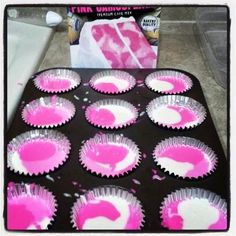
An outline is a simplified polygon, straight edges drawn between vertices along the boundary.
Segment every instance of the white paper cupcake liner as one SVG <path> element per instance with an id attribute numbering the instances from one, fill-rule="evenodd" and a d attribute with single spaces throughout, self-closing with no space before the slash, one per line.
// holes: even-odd
<path id="1" fill-rule="evenodd" d="M 160 70 L 162 71 L 157 71 L 150 74 L 146 77 L 145 82 L 146 86 L 151 90 L 162 94 L 180 94 L 185 92 L 191 89 L 193 85 L 192 80 L 188 76 L 183 73 L 177 71 L 169 70 Z M 152 84 L 151 84 L 153 80 L 158 80 L 162 81 L 162 77 L 169 77 L 173 77 L 169 79 L 173 81 L 173 82 L 178 81 L 182 81 L 185 86 L 185 88 L 181 90 L 177 91 L 170 91 L 159 88 L 159 89 L 152 86 Z"/>
<path id="2" fill-rule="evenodd" d="M 172 129 L 181 130 L 193 128 L 201 124 L 206 118 L 206 111 L 204 107 L 200 103 L 193 99 L 189 97 L 177 95 L 165 95 L 154 99 L 147 105 L 146 110 L 149 117 L 154 123 L 160 126 Z M 165 107 L 170 106 L 174 106 L 172 105 L 180 107 L 184 107 L 188 109 L 194 113 L 196 117 L 196 120 L 174 128 L 175 124 L 160 122 L 157 117 L 156 114 L 153 114 L 155 110 Z"/>
<path id="3" fill-rule="evenodd" d="M 32 101 L 25 106 L 22 111 L 22 118 L 25 123 L 31 126 L 38 128 L 51 128 L 60 126 L 65 124 L 71 120 L 75 114 L 76 109 L 72 102 L 68 100 L 54 95 L 55 96 L 43 97 Z M 63 121 L 59 122 L 55 122 L 51 124 L 40 124 L 32 123 L 27 119 L 27 115 L 31 113 L 32 114 L 39 106 L 43 107 L 50 108 L 50 107 L 59 109 L 59 108 L 63 107 L 67 113 L 67 116 Z"/>
<path id="4" fill-rule="evenodd" d="M 117 129 L 126 127 L 136 122 L 138 116 L 138 112 L 136 108 L 130 103 L 123 100 L 117 99 L 104 99 L 96 102 L 87 107 L 86 111 L 85 112 L 85 116 L 88 122 L 93 125 L 100 128 L 109 129 Z M 115 120 L 113 124 L 102 124 L 96 119 L 95 118 L 91 119 L 90 115 L 93 110 L 99 111 L 101 109 L 109 110 L 112 114 L 115 118 Z M 96 118 L 101 118 L 102 115 L 101 115 L 96 114 Z M 127 118 L 127 112 L 133 117 Z M 112 113 L 111 111 L 111 106 L 113 110 Z"/>
<path id="5" fill-rule="evenodd" d="M 135 214 L 137 215 L 138 214 L 140 219 L 139 219 L 138 223 L 139 227 L 136 229 L 125 229 L 128 230 L 139 230 L 144 226 L 145 220 L 145 214 L 141 203 L 133 194 L 122 188 L 117 186 L 111 186 L 104 186 L 98 187 L 88 191 L 83 195 L 81 195 L 73 205 L 72 209 L 71 210 L 71 222 L 74 229 L 78 230 L 82 230 L 84 229 L 79 229 L 76 223 L 76 218 L 79 216 L 81 207 L 85 205 L 90 201 L 100 197 L 116 197 L 127 201 L 128 204 L 134 209 L 135 209 Z M 112 228 L 108 228 L 104 227 L 104 231 Z M 114 226 L 114 229 L 120 229 L 116 227 L 118 226 Z M 98 228 L 102 230 L 103 228 L 100 227 Z M 121 228 L 121 230 L 126 230 L 122 228 Z"/>
<path id="6" fill-rule="evenodd" d="M 43 225 L 40 230 L 48 229 L 48 226 L 52 225 L 55 219 L 58 205 L 54 195 L 53 194 L 53 193 L 46 189 L 46 188 L 36 184 L 32 183 L 15 183 L 11 182 L 8 184 L 7 193 L 7 202 L 15 200 L 20 199 L 25 196 L 31 197 L 35 199 L 39 199 L 46 202 L 48 208 L 50 209 L 52 216 L 50 216 L 50 222 L 47 223 L 43 223 Z M 10 229 L 8 227 L 8 230 L 17 230 L 12 228 Z M 26 217 L 23 214 L 22 217 Z M 36 222 L 36 224 L 38 223 L 40 222 Z M 39 229 L 34 229 L 37 230 Z"/>
<path id="7" fill-rule="evenodd" d="M 67 92 L 74 89 L 80 85 L 81 81 L 79 74 L 74 71 L 69 69 L 60 68 L 58 69 L 52 69 L 44 71 L 36 75 L 33 81 L 36 88 L 44 92 L 51 93 L 60 93 Z M 54 81 L 58 82 L 63 81 L 68 81 L 70 84 L 71 85 L 67 88 L 60 88 L 59 83 L 53 88 L 48 88 L 41 84 L 42 81 L 46 84 L 50 82 L 54 82 Z"/>
<path id="8" fill-rule="evenodd" d="M 53 171 L 63 164 L 68 159 L 71 146 L 69 141 L 67 137 L 63 134 L 57 131 L 52 130 L 48 130 L 34 130 L 28 131 L 17 136 L 10 141 L 7 147 L 7 165 L 10 170 L 16 173 L 21 174 L 33 176 L 41 175 Z M 40 164 L 40 161 L 31 161 L 31 165 L 35 164 L 34 171 L 29 171 L 21 162 L 20 155 L 18 151 L 21 146 L 27 143 L 32 143 L 37 140 L 50 141 L 57 144 L 57 149 L 64 153 L 64 157 L 60 160 L 58 155 L 56 163 L 49 168 L 46 165 L 44 170 L 36 170 L 38 165 L 42 166 L 44 159 Z M 42 154 L 46 150 L 41 150 Z"/>
<path id="9" fill-rule="evenodd" d="M 128 174 L 136 169 L 139 165 L 141 161 L 141 154 L 137 145 L 131 140 L 127 138 L 117 134 L 96 134 L 94 137 L 86 141 L 83 145 L 80 150 L 80 156 L 79 160 L 82 166 L 88 171 L 99 176 L 109 178 L 120 177 L 124 175 Z M 99 161 L 97 165 L 95 165 L 96 161 L 88 157 L 88 152 L 92 150 L 95 152 L 94 145 L 98 145 L 100 144 L 104 144 L 104 145 L 108 144 L 117 146 L 118 147 L 124 147 L 128 149 L 128 152 L 125 158 L 119 162 L 116 163 L 114 169 L 110 169 L 112 168 L 112 164 L 109 165 L 110 170 L 106 168 L 101 168 L 101 164 Z M 127 157 L 131 156 L 131 154 L 134 162 L 130 164 L 129 162 L 127 167 L 126 166 L 120 169 L 122 170 L 114 170 L 118 167 L 116 166 L 123 161 L 127 160 Z M 112 157 L 112 153 L 110 155 L 106 155 L 108 160 Z M 110 163 L 101 163 L 107 166 Z M 96 166 L 91 166 L 92 164 Z"/>
<path id="10" fill-rule="evenodd" d="M 161 204 L 160 209 L 160 217 L 162 222 L 161 223 L 163 227 L 167 228 L 165 216 L 166 209 L 170 204 L 174 202 L 179 201 L 190 199 L 204 199 L 208 200 L 210 204 L 222 212 L 225 216 L 227 219 L 227 204 L 225 200 L 223 199 L 218 195 L 210 191 L 204 189 L 198 188 L 183 188 L 171 193 L 166 196 Z M 193 213 L 191 209 L 189 213 L 190 215 L 195 213 L 194 212 Z M 203 230 L 205 229 L 200 229 Z"/>
<path id="11" fill-rule="evenodd" d="M 162 141 L 158 144 L 157 145 L 154 150 L 153 155 L 154 160 L 158 167 L 170 175 L 181 178 L 186 179 L 197 179 L 202 178 L 208 176 L 214 172 L 216 168 L 218 159 L 216 155 L 213 150 L 206 145 L 200 141 L 196 139 L 188 137 L 171 137 L 173 138 L 169 138 Z M 204 155 L 204 156 L 209 163 L 210 165 L 210 169 L 205 173 L 199 174 L 198 176 L 194 176 L 190 177 L 182 175 L 176 172 L 176 168 L 175 170 L 169 170 L 165 163 L 160 163 L 157 153 L 161 153 L 165 150 L 170 147 L 180 147 L 178 146 L 182 146 L 195 148 L 201 151 Z M 190 161 L 191 160 L 191 156 L 189 156 Z M 185 162 L 181 162 L 179 163 L 183 163 Z"/>
<path id="12" fill-rule="evenodd" d="M 106 94 L 119 94 L 127 92 L 134 88 L 136 81 L 134 77 L 128 73 L 124 71 L 118 70 L 108 70 L 106 71 L 102 71 L 97 73 L 93 76 L 89 82 L 89 84 L 92 88 L 98 92 Z M 123 88 L 118 88 L 118 91 L 109 91 L 98 87 L 96 83 L 100 80 L 100 81 L 105 80 L 103 79 L 107 77 L 114 77 L 118 79 L 122 82 L 123 81 L 128 83 L 128 86 L 127 86 Z M 106 83 L 109 83 L 109 80 L 110 79 L 105 79 Z M 111 81 L 110 81 L 111 84 L 113 82 Z"/>

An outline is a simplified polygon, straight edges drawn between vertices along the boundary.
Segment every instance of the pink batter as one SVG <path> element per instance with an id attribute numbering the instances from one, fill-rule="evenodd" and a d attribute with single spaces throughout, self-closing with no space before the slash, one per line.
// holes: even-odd
<path id="1" fill-rule="evenodd" d="M 186 163 L 190 163 L 193 165 L 193 169 L 187 172 L 184 177 L 195 177 L 202 176 L 207 173 L 209 168 L 209 164 L 207 160 L 204 157 L 204 153 L 200 150 L 196 148 L 189 146 L 170 146 L 160 153 L 156 153 L 156 155 L 159 159 L 163 157 L 167 158 L 167 157 L 178 162 Z"/>
<path id="2" fill-rule="evenodd" d="M 178 213 L 178 206 L 181 201 L 180 200 L 171 203 L 164 207 L 163 211 L 162 212 L 162 217 L 163 219 L 161 225 L 162 223 L 162 226 L 167 228 L 171 230 L 179 230 L 183 229 L 183 224 L 184 220 Z M 213 224 L 208 227 L 208 229 L 214 230 L 221 229 L 226 229 L 227 227 L 227 221 L 225 215 L 222 211 L 218 209 L 219 211 L 219 217 L 217 221 Z"/>
<path id="3" fill-rule="evenodd" d="M 185 107 L 181 107 L 172 105 L 173 106 L 169 105 L 171 106 L 166 106 L 170 109 L 172 109 L 179 113 L 181 117 L 181 121 L 177 122 L 178 123 L 171 124 L 171 127 L 176 128 L 183 127 L 190 122 L 196 121 L 197 119 L 197 117 L 194 112 L 189 109 Z"/>
<path id="4" fill-rule="evenodd" d="M 138 26 L 134 21 L 129 21 L 131 22 L 126 22 L 118 23 L 117 26 L 120 31 L 121 34 L 128 43 L 128 45 L 134 54 L 141 65 L 142 68 L 154 68 L 156 63 L 156 55 L 146 39 Z"/>
<path id="5" fill-rule="evenodd" d="M 137 68 L 138 66 L 136 62 L 132 57 L 130 53 L 119 36 L 113 24 L 104 24 L 102 25 L 94 25 L 92 28 L 92 35 L 97 42 L 103 54 L 112 68 Z"/>
<path id="6" fill-rule="evenodd" d="M 130 229 L 128 230 L 136 229 L 140 229 L 140 222 L 142 222 L 142 217 L 139 211 L 136 210 L 138 209 L 133 208 L 130 204 L 129 207 L 130 216 L 125 227 L 125 229 Z"/>
<path id="7" fill-rule="evenodd" d="M 70 88 L 71 84 L 71 82 L 67 79 L 63 79 L 56 77 L 49 77 L 47 78 L 43 77 L 39 79 L 39 84 L 41 88 L 47 91 L 54 92 L 66 90 Z"/>
<path id="8" fill-rule="evenodd" d="M 100 200 L 99 203 L 88 203 L 80 208 L 80 213 L 75 220 L 76 224 L 79 229 L 83 229 L 83 226 L 86 220 L 101 216 L 108 218 L 110 220 L 114 221 L 118 218 L 120 217 L 120 213 L 115 207 L 112 203 L 106 201 Z"/>
<path id="9" fill-rule="evenodd" d="M 186 84 L 183 80 L 178 78 L 179 77 L 165 76 L 161 76 L 156 78 L 158 79 L 158 80 L 167 82 L 173 85 L 173 88 L 168 90 L 165 90 L 165 92 L 172 93 L 177 93 L 182 92 L 187 89 L 187 85 Z"/>
<path id="10" fill-rule="evenodd" d="M 115 170 L 118 163 L 122 161 L 126 158 L 129 151 L 126 147 L 122 146 L 119 146 L 111 144 L 94 144 L 94 146 L 86 152 L 85 157 L 83 157 L 83 161 L 88 168 L 96 172 L 96 173 L 100 173 L 103 175 L 109 175 L 113 176 L 118 174 L 123 173 L 133 168 L 136 163 L 136 159 L 130 164 L 119 170 L 119 171 Z"/>
<path id="11" fill-rule="evenodd" d="M 93 123 L 97 125 L 113 126 L 111 125 L 113 125 L 115 121 L 115 117 L 112 112 L 107 109 L 101 108 L 91 108 L 91 107 L 87 109 L 86 113 L 89 120 Z"/>
<path id="12" fill-rule="evenodd" d="M 226 229 L 227 227 L 227 221 L 225 215 L 221 210 L 220 213 L 219 218 L 217 222 L 209 226 L 209 229 L 213 230 L 222 229 Z"/>
<path id="13" fill-rule="evenodd" d="M 119 88 L 113 83 L 109 83 L 101 82 L 102 83 L 98 83 L 95 85 L 93 86 L 98 90 L 103 92 L 116 93 L 114 92 L 119 92 Z"/>
<path id="14" fill-rule="evenodd" d="M 165 207 L 162 212 L 162 219 L 163 219 L 161 223 L 163 227 L 165 227 L 169 229 L 174 230 L 182 229 L 183 225 L 183 221 L 182 217 L 178 215 L 178 205 L 180 201 L 175 201 L 177 202 L 173 202 L 166 206 Z"/>
<path id="15" fill-rule="evenodd" d="M 61 147 L 60 144 L 56 143 L 56 141 L 41 139 L 35 139 L 37 140 L 30 141 L 25 143 L 19 147 L 17 151 L 18 151 L 19 157 L 21 160 L 22 165 L 25 167 L 29 174 L 36 174 L 49 171 L 61 164 L 66 157 L 66 154 Z"/>
<path id="16" fill-rule="evenodd" d="M 70 116 L 68 112 L 65 108 L 57 106 L 47 106 L 49 107 L 44 106 L 40 106 L 35 109 L 35 110 L 31 112 L 27 112 L 25 118 L 27 122 L 33 125 L 50 125 L 59 124 L 66 121 L 69 117 Z"/>
<path id="17" fill-rule="evenodd" d="M 7 228 L 11 230 L 24 230 L 32 226 L 39 230 L 42 228 L 40 224 L 45 218 L 52 218 L 53 214 L 53 212 L 46 200 L 32 196 L 19 196 L 21 197 L 7 199 Z"/>
<path id="18" fill-rule="evenodd" d="M 121 215 L 120 214 L 120 210 L 116 208 L 113 204 L 107 201 L 103 200 L 99 200 L 99 202 L 95 203 L 90 202 L 85 205 L 84 205 L 79 209 L 79 213 L 76 219 L 75 220 L 76 225 L 78 229 L 83 229 L 83 226 L 87 219 L 93 219 L 97 217 L 104 217 L 112 221 L 114 221 L 118 219 Z M 139 229 L 140 225 L 140 214 L 137 214 L 137 212 L 129 206 L 130 211 L 130 215 L 128 217 L 127 222 L 124 228 L 125 229 Z"/>

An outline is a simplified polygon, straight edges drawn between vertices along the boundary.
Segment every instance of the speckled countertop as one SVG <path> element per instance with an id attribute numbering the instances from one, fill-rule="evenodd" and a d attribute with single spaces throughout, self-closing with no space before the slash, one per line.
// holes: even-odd
<path id="1" fill-rule="evenodd" d="M 194 28 L 194 23 L 173 23 L 165 22 L 161 24 L 161 29 L 160 33 L 161 37 L 160 42 L 158 64 L 158 68 L 166 68 L 168 67 L 182 69 L 187 71 L 196 76 L 199 80 L 203 89 L 211 114 L 219 136 L 225 152 L 227 151 L 227 91 L 221 87 L 216 83 L 204 57 L 201 50 L 201 46 L 199 42 L 198 37 L 195 33 Z M 66 67 L 70 67 L 70 57 L 69 44 L 67 40 L 67 30 L 62 28 L 56 31 L 45 56 L 39 69 L 39 71 L 47 68 L 61 66 Z"/>

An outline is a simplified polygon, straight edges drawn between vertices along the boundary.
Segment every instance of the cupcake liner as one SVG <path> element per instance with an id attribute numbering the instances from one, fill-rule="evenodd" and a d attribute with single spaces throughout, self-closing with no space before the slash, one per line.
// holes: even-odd
<path id="1" fill-rule="evenodd" d="M 12 182 L 8 184 L 7 193 L 7 230 L 41 230 L 48 229 L 48 226 L 52 224 L 55 219 L 57 208 L 57 203 L 55 198 L 53 194 L 45 188 L 39 185 L 33 183 L 29 184 L 23 183 L 12 183 Z M 17 204 L 19 206 L 16 208 Z M 33 217 L 30 216 L 33 215 Z"/>
<path id="2" fill-rule="evenodd" d="M 137 168 L 141 161 L 141 155 L 139 149 L 135 143 L 131 140 L 127 138 L 120 135 L 114 134 L 97 134 L 92 138 L 85 142 L 80 150 L 80 156 L 79 160 L 82 166 L 88 171 L 102 177 L 112 178 L 115 177 L 120 177 L 127 174 L 131 172 Z M 121 166 L 122 162 L 124 166 L 120 167 L 119 163 Z M 98 158 L 97 160 L 93 158 Z"/>
<path id="3" fill-rule="evenodd" d="M 136 82 L 135 78 L 128 73 L 124 71 L 116 70 L 107 70 L 109 71 L 104 71 L 97 73 L 93 76 L 89 82 L 89 84 L 92 88 L 98 92 L 106 94 L 119 94 L 127 92 L 132 89 L 133 89 L 136 83 Z"/>
<path id="4" fill-rule="evenodd" d="M 204 107 L 200 103 L 193 99 L 189 97 L 177 95 L 166 95 L 154 99 L 149 103 L 146 109 L 148 115 L 151 120 L 156 124 L 163 127 L 180 130 L 188 129 L 193 128 L 201 124 L 205 120 L 206 116 L 206 111 Z M 183 120 L 186 119 L 186 121 Z"/>
<path id="5" fill-rule="evenodd" d="M 71 222 L 73 226 L 77 230 L 85 230 L 84 224 L 81 226 L 77 226 L 77 218 L 80 217 L 80 224 L 82 223 L 87 223 L 86 228 L 92 230 L 96 229 L 105 230 L 119 229 L 124 230 L 140 230 L 143 226 L 145 221 L 144 218 L 144 211 L 140 201 L 131 193 L 124 189 L 120 187 L 116 186 L 101 186 L 88 191 L 83 195 L 80 196 L 74 204 L 71 210 Z M 92 223 L 88 224 L 87 219 L 83 219 L 84 213 L 84 207 L 89 203 L 98 203 L 99 199 L 106 202 L 111 203 L 107 206 L 107 205 L 100 206 L 100 210 L 90 208 L 90 211 L 95 212 L 99 212 L 104 215 L 102 218 L 109 218 L 108 214 L 115 213 L 111 211 L 116 211 L 116 217 L 112 219 L 113 223 L 110 220 L 106 222 L 102 221 L 102 222 L 95 218 Z M 132 212 L 131 216 L 125 216 L 130 213 L 127 211 L 127 206 Z M 117 208 L 120 207 L 126 203 L 125 210 Z M 116 221 L 113 221 L 117 219 L 121 221 L 122 217 L 124 222 L 119 222 L 120 226 Z M 82 210 L 82 217 L 79 215 Z M 93 213 L 93 216 L 88 220 L 95 217 Z M 106 226 L 102 226 L 103 223 Z"/>
<path id="6" fill-rule="evenodd" d="M 81 79 L 78 73 L 77 73 L 72 70 L 66 69 L 60 68 L 62 69 L 51 69 L 37 74 L 33 80 L 34 84 L 36 88 L 44 92 L 51 93 L 60 93 L 67 92 L 79 86 L 81 82 Z"/>
<path id="7" fill-rule="evenodd" d="M 196 139 L 188 137 L 174 137 L 163 140 L 154 148 L 153 157 L 155 162 L 160 169 L 169 174 L 179 178 L 188 179 L 195 179 L 202 178 L 208 176 L 214 172 L 216 168 L 217 164 L 217 157 L 213 150 L 206 145 L 200 141 Z M 194 150 L 200 151 L 203 155 L 202 159 L 196 160 L 198 153 L 191 153 L 186 150 L 180 152 L 174 155 L 173 155 L 173 151 L 168 155 L 162 153 L 172 147 L 177 147 L 192 148 Z M 186 165 L 193 164 L 193 168 L 185 171 L 185 173 L 183 172 Z M 166 159 L 173 160 L 172 155 L 177 158 L 174 163 L 166 162 Z M 160 160 L 164 158 L 164 163 Z M 205 164 L 206 163 L 210 166 L 206 166 Z M 181 160 L 177 160 L 180 158 L 181 156 Z M 178 166 L 179 163 L 182 166 Z M 204 164 L 203 159 L 205 162 Z M 194 162 L 199 161 L 196 163 Z M 185 175 L 188 174 L 189 176 Z M 190 162 L 193 161 L 193 163 Z"/>
<path id="8" fill-rule="evenodd" d="M 87 121 L 93 125 L 100 128 L 111 129 L 117 129 L 126 127 L 134 123 L 135 123 L 136 120 L 138 116 L 138 112 L 136 108 L 130 103 L 123 100 L 117 99 L 104 99 L 94 103 L 87 107 L 85 114 Z"/>
<path id="9" fill-rule="evenodd" d="M 205 229 L 214 230 L 225 230 L 227 227 L 227 205 L 226 201 L 219 196 L 214 193 L 204 189 L 198 188 L 183 188 L 167 195 L 162 202 L 160 207 L 160 211 L 161 225 L 166 228 L 170 230 L 187 230 L 207 230 Z M 218 210 L 219 214 L 218 219 L 216 218 L 214 222 L 209 222 L 207 228 L 202 226 L 201 225 L 204 220 L 213 218 L 208 216 L 209 210 L 206 205 L 202 206 L 198 203 L 195 202 L 194 205 L 196 205 L 196 210 L 188 204 L 184 209 L 183 204 L 180 208 L 179 204 L 185 200 L 193 200 L 191 199 L 202 200 L 207 200 L 211 206 Z M 184 220 L 180 214 L 185 214 Z M 198 214 L 202 211 L 206 211 L 200 214 Z M 188 214 L 186 217 L 186 210 Z"/>
<path id="10" fill-rule="evenodd" d="M 146 86 L 151 90 L 162 94 L 180 94 L 190 90 L 193 85 L 192 80 L 188 76 L 183 73 L 177 71 L 169 70 L 164 70 L 160 71 L 157 71 L 150 74 L 146 77 L 145 82 Z M 159 82 L 159 84 L 156 83 Z"/>
<path id="11" fill-rule="evenodd" d="M 7 147 L 7 165 L 10 170 L 14 172 L 19 174 L 30 175 L 41 175 L 53 171 L 64 163 L 68 159 L 70 150 L 70 143 L 67 137 L 63 134 L 57 131 L 51 130 L 32 130 L 21 134 L 11 140 Z M 45 159 L 45 155 L 50 156 Z"/>
<path id="12" fill-rule="evenodd" d="M 25 106 L 22 111 L 22 118 L 26 124 L 27 124 L 34 127 L 41 128 L 48 128 L 57 127 L 62 125 L 68 122 L 72 119 L 75 114 L 75 107 L 72 102 L 68 100 L 54 95 L 55 96 L 43 97 L 32 101 Z M 46 109 L 46 110 L 42 111 L 38 110 L 37 114 L 36 112 L 35 114 L 36 109 L 39 109 L 39 108 L 44 109 Z M 47 109 L 53 109 L 52 111 L 48 110 Z"/>

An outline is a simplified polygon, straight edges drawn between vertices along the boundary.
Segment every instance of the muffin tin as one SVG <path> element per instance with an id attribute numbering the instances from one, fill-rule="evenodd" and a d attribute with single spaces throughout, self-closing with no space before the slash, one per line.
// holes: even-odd
<path id="1" fill-rule="evenodd" d="M 45 187 L 55 195 L 58 204 L 58 208 L 54 223 L 48 227 L 48 231 L 53 232 L 75 232 L 70 221 L 71 209 L 73 205 L 80 195 L 84 194 L 88 190 L 107 185 L 112 185 L 121 187 L 133 193 L 140 201 L 145 212 L 145 223 L 141 231 L 134 232 L 171 232 L 162 226 L 159 210 L 162 202 L 167 195 L 181 188 L 202 188 L 215 193 L 228 202 L 228 223 L 229 221 L 229 165 L 226 159 L 218 136 L 215 128 L 199 82 L 193 75 L 184 71 L 167 68 L 170 70 L 182 72 L 191 78 L 193 85 L 191 89 L 181 95 L 190 97 L 202 104 L 206 110 L 206 119 L 198 126 L 188 130 L 171 130 L 167 128 L 158 126 L 149 119 L 146 112 L 146 108 L 150 101 L 162 95 L 152 91 L 146 87 L 144 82 L 146 77 L 150 74 L 156 71 L 161 71 L 165 69 L 134 69 L 124 70 L 132 75 L 136 80 L 136 86 L 130 91 L 123 94 L 115 95 L 102 94 L 93 90 L 89 85 L 89 80 L 97 73 L 103 71 L 103 69 L 71 69 L 79 74 L 81 78 L 81 83 L 79 87 L 74 90 L 58 95 L 67 99 L 75 105 L 76 113 L 74 117 L 67 123 L 59 127 L 53 128 L 53 130 L 58 130 L 68 137 L 71 143 L 71 151 L 68 159 L 62 166 L 50 173 L 39 176 L 26 176 L 15 173 L 7 168 L 7 151 L 6 146 L 13 138 L 20 134 L 33 129 L 22 120 L 21 115 L 22 110 L 27 103 L 38 98 L 48 96 L 47 94 L 39 90 L 34 86 L 33 79 L 38 73 L 33 76 L 28 82 L 18 106 L 16 114 L 10 127 L 5 137 L 5 209 L 4 214 L 6 226 L 6 213 L 7 182 L 15 182 L 34 183 Z M 101 132 L 104 133 L 113 133 L 123 135 L 137 144 L 140 149 L 142 159 L 138 168 L 127 175 L 117 178 L 102 178 L 85 170 L 82 166 L 79 160 L 80 149 L 84 142 Z M 217 166 L 214 172 L 209 176 L 196 180 L 182 179 L 168 174 L 164 172 L 157 166 L 152 157 L 153 151 L 156 146 L 161 140 L 176 136 L 180 136 L 196 138 L 207 145 L 214 151 L 218 158 Z M 85 115 L 86 108 L 91 104 L 97 101 L 110 98 L 121 99 L 131 103 L 138 109 L 139 117 L 134 125 L 116 130 L 108 130 L 101 128 L 95 127 L 87 122 Z"/>

